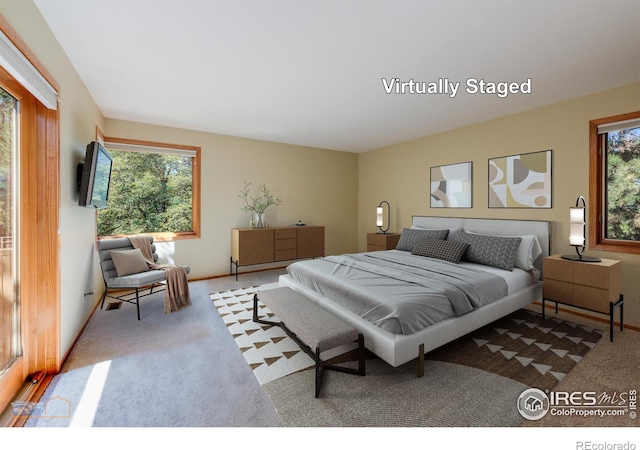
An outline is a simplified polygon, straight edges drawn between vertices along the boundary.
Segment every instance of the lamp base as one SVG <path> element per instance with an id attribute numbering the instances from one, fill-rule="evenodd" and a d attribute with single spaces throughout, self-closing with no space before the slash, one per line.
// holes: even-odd
<path id="1" fill-rule="evenodd" d="M 379 232 L 376 232 L 376 234 L 384 235 L 388 234 L 387 231 L 383 231 Z"/>
<path id="2" fill-rule="evenodd" d="M 586 262 L 588 263 L 593 262 L 593 263 L 597 262 L 601 262 L 600 258 L 584 256 L 572 255 L 562 255 L 561 258 L 564 259 L 581 262 Z"/>

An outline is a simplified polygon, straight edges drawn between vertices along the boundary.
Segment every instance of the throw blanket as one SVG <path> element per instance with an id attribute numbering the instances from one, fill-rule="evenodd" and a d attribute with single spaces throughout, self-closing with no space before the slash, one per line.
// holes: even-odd
<path id="1" fill-rule="evenodd" d="M 129 239 L 133 247 L 140 249 L 146 262 L 150 269 L 155 270 L 165 270 L 166 276 L 165 303 L 164 312 L 167 313 L 177 311 L 191 304 L 190 294 L 189 290 L 186 270 L 182 267 L 177 265 L 163 264 L 157 264 L 153 259 L 153 254 L 150 241 L 146 236 L 131 236 Z"/>
<path id="2" fill-rule="evenodd" d="M 413 255 L 408 252 L 390 250 L 390 251 L 334 256 L 292 263 L 286 269 L 293 279 L 377 326 L 391 333 L 409 335 L 447 318 L 461 315 L 504 296 L 508 293 L 507 283 L 503 278 L 477 269 L 469 265 L 465 266 Z"/>

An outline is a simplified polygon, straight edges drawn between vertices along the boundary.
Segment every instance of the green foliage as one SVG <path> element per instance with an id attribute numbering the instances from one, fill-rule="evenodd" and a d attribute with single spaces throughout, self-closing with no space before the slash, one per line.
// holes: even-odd
<path id="1" fill-rule="evenodd" d="M 259 187 L 256 196 L 250 196 L 250 190 L 251 182 L 244 181 L 244 189 L 239 193 L 239 198 L 244 199 L 245 205 L 241 207 L 241 210 L 245 212 L 254 212 L 258 214 L 263 214 L 268 207 L 272 205 L 276 206 L 282 203 L 282 200 L 273 196 L 263 183 Z"/>
<path id="2" fill-rule="evenodd" d="M 615 131 L 608 134 L 607 155 L 607 183 L 608 187 L 607 198 L 607 238 L 612 239 L 640 241 L 640 128 Z"/>
<path id="3" fill-rule="evenodd" d="M 12 216 L 13 214 L 13 169 L 12 165 L 13 155 L 15 118 L 16 100 L 8 93 L 0 88 L 0 236 L 11 236 L 13 232 Z"/>
<path id="4" fill-rule="evenodd" d="M 115 150 L 109 150 L 114 160 L 107 208 L 100 210 L 98 214 L 98 235 L 133 234 L 155 232 L 177 232 L 192 231 L 192 159 L 187 157 Z"/>

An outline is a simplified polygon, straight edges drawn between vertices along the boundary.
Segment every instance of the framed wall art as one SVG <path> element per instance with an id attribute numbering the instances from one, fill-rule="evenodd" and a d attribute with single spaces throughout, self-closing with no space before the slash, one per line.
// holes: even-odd
<path id="1" fill-rule="evenodd" d="M 488 208 L 552 208 L 552 150 L 547 150 L 536 152 L 488 159 Z"/>
<path id="2" fill-rule="evenodd" d="M 465 162 L 456 164 L 431 167 L 430 174 L 430 206 L 433 208 L 472 208 L 472 162 Z"/>

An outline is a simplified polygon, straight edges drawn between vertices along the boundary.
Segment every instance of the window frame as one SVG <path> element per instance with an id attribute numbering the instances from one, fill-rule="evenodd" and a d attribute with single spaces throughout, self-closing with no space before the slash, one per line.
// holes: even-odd
<path id="1" fill-rule="evenodd" d="M 153 237 L 155 242 L 167 242 L 186 239 L 193 239 L 200 238 L 201 228 L 201 147 L 139 140 L 110 137 L 104 137 L 103 140 L 106 148 L 110 144 L 119 144 L 131 146 L 168 149 L 169 150 L 182 150 L 193 151 L 197 154 L 192 158 L 192 231 L 184 232 L 150 232 L 145 234 Z M 131 236 L 127 234 L 122 234 L 118 235 L 113 235 L 97 236 L 97 240 L 102 240 L 119 238 Z M 97 210 L 96 212 L 96 228 L 98 223 Z"/>
<path id="2" fill-rule="evenodd" d="M 599 126 L 629 120 L 640 119 L 640 111 L 628 113 L 589 121 L 589 225 L 588 242 L 589 248 L 594 250 L 624 253 L 640 254 L 640 241 L 631 241 L 608 239 L 604 238 L 604 212 L 607 189 L 605 182 L 605 156 L 604 151 L 601 147 L 602 139 L 599 139 L 597 131 Z"/>

